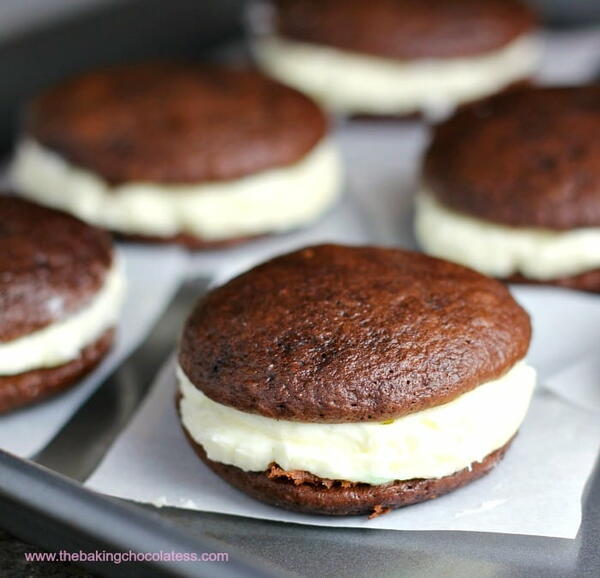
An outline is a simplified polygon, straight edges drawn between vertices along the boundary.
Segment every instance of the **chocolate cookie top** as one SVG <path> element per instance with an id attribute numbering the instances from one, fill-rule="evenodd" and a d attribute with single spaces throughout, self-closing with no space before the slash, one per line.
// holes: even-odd
<path id="1" fill-rule="evenodd" d="M 532 31 L 536 23 L 531 10 L 518 0 L 372 0 L 365 2 L 342 0 L 275 0 L 275 20 L 274 27 L 281 36 L 310 43 L 326 45 L 345 50 L 396 59 L 449 58 L 475 55 L 499 49 L 522 34 Z"/>
<path id="2" fill-rule="evenodd" d="M 191 183 L 235 179 L 264 170 L 292 164 L 308 153 L 326 135 L 327 120 L 316 104 L 295 90 L 283 86 L 253 71 L 228 69 L 188 64 L 162 62 L 128 66 L 90 73 L 63 83 L 39 97 L 31 106 L 26 131 L 30 136 L 75 164 L 98 174 L 112 184 L 135 181 L 170 183 Z"/>
<path id="3" fill-rule="evenodd" d="M 501 376 L 526 354 L 530 338 L 530 319 L 501 283 L 458 265 L 411 252 L 392 249 L 327 245 L 309 248 L 274 259 L 214 290 L 196 306 L 184 329 L 179 356 L 180 365 L 192 383 L 214 401 L 272 418 L 309 422 L 350 422 L 387 420 L 447 402 L 485 382 Z"/>
<path id="4" fill-rule="evenodd" d="M 68 215 L 12 197 L 0 196 L 0 343 L 14 340 L 62 319 L 86 304 L 103 284 L 106 274 L 112 263 L 112 248 L 110 236 L 105 232 L 88 225 Z"/>
<path id="5" fill-rule="evenodd" d="M 498 95 L 488 100 L 466 107 L 437 128 L 425 159 L 424 176 L 426 187 L 444 204 L 458 211 L 501 224 L 523 227 L 537 227 L 560 230 L 582 227 L 600 227 L 600 92 L 600 85 L 568 88 L 530 88 Z"/>

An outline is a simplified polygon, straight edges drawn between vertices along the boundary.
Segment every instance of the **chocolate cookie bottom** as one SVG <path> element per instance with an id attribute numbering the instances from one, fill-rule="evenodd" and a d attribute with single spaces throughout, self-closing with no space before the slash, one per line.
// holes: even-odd
<path id="1" fill-rule="evenodd" d="M 592 270 L 577 275 L 542 281 L 529 279 L 521 274 L 516 274 L 504 279 L 505 282 L 512 283 L 556 286 L 594 293 L 600 293 L 600 268 Z"/>
<path id="2" fill-rule="evenodd" d="M 214 472 L 234 487 L 256 499 L 275 506 L 304 513 L 324 515 L 368 515 L 374 517 L 385 513 L 390 510 L 437 498 L 483 476 L 493 469 L 503 457 L 511 443 L 512 439 L 503 446 L 490 454 L 481 461 L 451 475 L 437 479 L 414 479 L 378 485 L 323 479 L 308 473 L 299 471 L 287 472 L 272 464 L 267 472 L 246 472 L 236 467 L 209 460 L 202 446 L 193 441 L 184 429 L 187 438 L 201 460 Z"/>
<path id="3" fill-rule="evenodd" d="M 115 331 L 111 328 L 103 333 L 100 338 L 82 350 L 79 357 L 65 364 L 55 367 L 34 370 L 15 375 L 0 376 L 0 413 L 4 413 L 36 402 L 42 399 L 60 392 L 72 385 L 89 372 L 101 361 L 111 348 Z"/>
<path id="4" fill-rule="evenodd" d="M 114 233 L 117 239 L 129 242 L 165 245 L 179 245 L 187 249 L 197 251 L 208 250 L 223 249 L 235 246 L 257 239 L 264 238 L 266 234 L 250 236 L 237 237 L 215 241 L 211 241 L 197 237 L 193 235 L 183 233 L 167 237 L 119 233 Z"/>
<path id="5" fill-rule="evenodd" d="M 404 113 L 387 113 L 378 115 L 374 113 L 354 113 L 349 115 L 348 120 L 358 122 L 374 122 L 379 121 L 383 123 L 397 122 L 401 123 L 408 122 L 424 122 L 432 124 L 436 124 L 439 120 L 428 118 L 430 117 L 421 110 Z M 498 91 L 476 99 L 457 104 L 454 108 L 453 114 L 457 111 L 476 104 L 484 102 L 490 97 L 531 87 L 535 85 L 531 78 L 516 81 L 502 88 Z"/>

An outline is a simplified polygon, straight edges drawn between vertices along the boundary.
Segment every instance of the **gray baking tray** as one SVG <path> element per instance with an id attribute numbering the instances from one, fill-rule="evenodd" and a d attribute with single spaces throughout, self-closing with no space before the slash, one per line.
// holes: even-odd
<path id="1" fill-rule="evenodd" d="M 572 540 L 512 535 L 460 532 L 410 532 L 313 527 L 256 520 L 238 517 L 130 504 L 102 497 L 85 490 L 76 482 L 54 476 L 43 470 L 29 468 L 27 462 L 0 456 L 0 523 L 18 536 L 50 549 L 94 549 L 100 546 L 120 550 L 229 551 L 234 564 L 185 567 L 170 565 L 128 568 L 129 574 L 123 574 L 123 567 L 105 565 L 93 569 L 102 576 L 236 576 L 287 575 L 335 577 L 339 576 L 482 577 L 600 577 L 600 465 L 596 468 L 585 493 L 583 522 L 577 539 Z M 200 280 L 185 284 L 141 348 L 99 389 L 43 452 L 36 457 L 36 461 L 75 480 L 83 480 L 91 472 L 146 393 L 157 368 L 170 352 L 179 332 L 181 321 L 199 295 L 205 291 L 207 282 Z"/>
<path id="2" fill-rule="evenodd" d="M 150 551 L 229 551 L 229 564 L 208 564 L 93 565 L 93 571 L 103 576 L 208 576 L 216 578 L 234 576 L 337 576 L 484 577 L 600 577 L 600 464 L 596 468 L 585 490 L 582 525 L 576 540 L 464 532 L 409 532 L 301 526 L 222 515 L 137 505 L 100 496 L 85 489 L 80 483 L 92 471 L 140 403 L 178 334 L 181 321 L 197 297 L 206 290 L 206 279 L 184 285 L 141 348 L 95 393 L 34 462 L 0 453 L 0 525 L 20 537 L 50 550 L 104 549 Z M 239 33 L 238 15 L 242 0 L 173 0 L 167 4 L 159 0 L 117 2 L 106 2 L 107 8 L 22 36 L 1 39 L 0 68 L 5 83 L 0 100 L 0 146 L 6 151 L 18 101 L 60 76 L 92 65 L 155 55 L 188 55 Z"/>

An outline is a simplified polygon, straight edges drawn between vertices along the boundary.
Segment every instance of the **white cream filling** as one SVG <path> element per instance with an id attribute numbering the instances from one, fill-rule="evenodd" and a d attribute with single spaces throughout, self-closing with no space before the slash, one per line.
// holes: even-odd
<path id="1" fill-rule="evenodd" d="M 14 340 L 0 343 L 0 375 L 13 375 L 33 370 L 58 366 L 76 359 L 82 350 L 100 337 L 107 329 L 116 324 L 124 290 L 124 280 L 120 265 L 115 263 L 107 275 L 103 285 L 91 302 L 81 309 L 62 320 Z M 52 302 L 47 306 L 60 310 L 63 304 L 59 302 Z"/>
<path id="2" fill-rule="evenodd" d="M 545 280 L 574 275 L 600 267 L 600 228 L 582 228 L 565 231 L 505 226 L 478 219 L 445 207 L 428 192 L 421 192 L 416 199 L 415 232 L 421 247 L 429 254 L 465 265 L 491 276 L 507 277 L 518 272 L 534 280 Z"/>
<path id="3" fill-rule="evenodd" d="M 389 422 L 332 424 L 304 423 L 272 419 L 239 411 L 211 400 L 191 384 L 180 367 L 177 373 L 181 391 L 180 411 L 183 425 L 192 438 L 204 448 L 209 459 L 250 471 L 265 471 L 273 461 L 286 470 L 304 470 L 321 477 L 374 484 L 417 478 L 438 478 L 452 474 L 480 461 L 507 442 L 517 431 L 525 416 L 535 384 L 535 370 L 521 360 L 502 377 L 484 384 L 446 404 L 405 416 Z"/>
<path id="4" fill-rule="evenodd" d="M 129 183 L 112 187 L 96 175 L 71 164 L 63 158 L 32 140 L 24 140 L 19 144 L 11 169 L 11 181 L 23 195 L 40 203 L 64 210 L 94 224 L 119 232 L 164 237 L 185 233 L 209 240 L 215 240 L 287 230 L 302 226 L 314 220 L 335 202 L 340 188 L 341 166 L 337 150 L 331 140 L 325 139 L 296 164 L 260 172 L 253 175 L 230 181 L 175 185 L 152 183 Z"/>
<path id="5" fill-rule="evenodd" d="M 258 37 L 255 44 L 255 55 L 260 65 L 270 74 L 285 83 L 305 92 L 335 111 L 343 113 L 404 114 L 422 111 L 434 118 L 448 114 L 456 105 L 492 94 L 512 83 L 528 77 L 535 71 L 540 51 L 537 38 L 533 35 L 524 35 L 499 50 L 477 56 L 443 59 L 422 59 L 402 61 L 350 52 L 324 46 L 294 41 L 275 36 Z"/>

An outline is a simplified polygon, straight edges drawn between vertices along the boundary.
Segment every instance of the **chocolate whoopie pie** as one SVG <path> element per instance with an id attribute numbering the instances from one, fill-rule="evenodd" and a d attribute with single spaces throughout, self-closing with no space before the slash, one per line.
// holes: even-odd
<path id="1" fill-rule="evenodd" d="M 224 480 L 255 498 L 291 510 L 328 515 L 376 514 L 440 496 L 484 475 L 500 461 L 525 416 L 535 381 L 535 371 L 523 361 L 530 342 L 530 319 L 501 283 L 461 266 L 416 253 L 393 249 L 323 245 L 297 251 L 260 265 L 212 292 L 200 301 L 186 323 L 180 345 L 178 407 L 184 431 L 200 458 Z"/>
<path id="2" fill-rule="evenodd" d="M 374 0 L 367 2 L 344 0 L 276 0 L 262 3 L 263 10 L 255 10 L 251 19 L 256 29 L 255 54 L 260 65 L 274 77 L 311 95 L 336 112 L 352 114 L 407 116 L 417 113 L 438 116 L 465 102 L 478 100 L 530 78 L 536 67 L 539 51 L 535 37 L 536 19 L 529 7 L 519 0 Z"/>
<path id="3" fill-rule="evenodd" d="M 425 159 L 422 190 L 417 198 L 416 233 L 423 248 L 430 254 L 458 262 L 490 275 L 510 281 L 543 283 L 600 292 L 600 89 L 600 85 L 563 88 L 531 88 L 497 96 L 481 103 L 467 107 L 436 129 Z"/>
<path id="4" fill-rule="evenodd" d="M 308 98 L 253 71 L 190 64 L 161 62 L 126 66 L 94 72 L 67 81 L 39 96 L 30 107 L 11 172 L 14 185 L 27 197 L 65 211 L 134 240 L 178 243 L 194 248 L 221 246 L 252 237 L 301 227 L 316 219 L 334 203 L 339 190 L 340 168 L 336 149 L 328 135 L 328 122 L 322 111 Z"/>
<path id="5" fill-rule="evenodd" d="M 12 197 L 0 196 L 0 412 L 5 412 L 34 402 L 65 389 L 86 374 L 104 357 L 111 347 L 123 285 L 120 271 L 116 264 L 110 237 L 106 232 L 88 225 L 68 215 Z"/>

